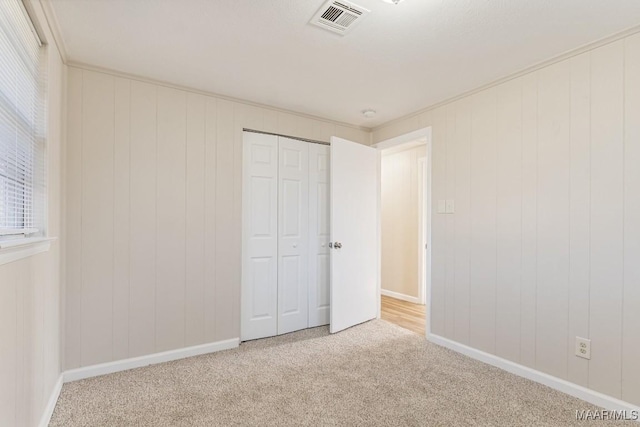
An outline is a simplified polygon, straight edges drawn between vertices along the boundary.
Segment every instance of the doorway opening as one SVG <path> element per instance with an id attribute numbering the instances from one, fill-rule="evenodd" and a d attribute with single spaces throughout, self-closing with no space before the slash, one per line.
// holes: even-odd
<path id="1" fill-rule="evenodd" d="M 380 151 L 380 302 L 380 318 L 422 335 L 427 333 L 427 314 L 429 266 L 429 200 L 430 128 L 380 143 L 376 146 Z"/>

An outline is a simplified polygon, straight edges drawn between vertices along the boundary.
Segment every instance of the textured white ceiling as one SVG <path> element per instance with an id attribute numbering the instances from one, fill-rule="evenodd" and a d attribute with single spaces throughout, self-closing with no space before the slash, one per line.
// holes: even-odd
<path id="1" fill-rule="evenodd" d="M 353 32 L 343 37 L 308 24 L 310 19 L 325 0 L 52 0 L 71 60 L 170 82 L 194 88 L 368 127 L 372 127 L 457 95 L 557 55 L 640 23 L 640 0 L 407 0 L 399 5 L 391 5 L 379 0 L 357 0 L 353 2 L 372 11 Z M 371 107 L 379 112 L 374 119 L 365 119 L 360 112 Z"/>

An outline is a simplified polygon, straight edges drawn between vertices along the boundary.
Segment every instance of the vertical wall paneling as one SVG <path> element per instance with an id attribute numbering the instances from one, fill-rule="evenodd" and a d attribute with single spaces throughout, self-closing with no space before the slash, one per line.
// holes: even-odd
<path id="1" fill-rule="evenodd" d="M 66 158 L 66 179 L 65 183 L 66 195 L 66 228 L 65 305 L 64 356 L 65 368 L 70 369 L 81 367 L 80 354 L 81 303 L 82 293 L 81 279 L 82 259 L 82 211 L 81 207 L 82 185 L 82 99 L 83 71 L 69 67 L 67 81 L 68 92 Z"/>
<path id="2" fill-rule="evenodd" d="M 216 259 L 217 223 L 216 205 L 217 191 L 217 101 L 213 98 L 206 98 L 205 105 L 205 139 L 204 156 L 205 162 L 204 181 L 204 257 L 205 261 L 204 282 L 204 342 L 214 342 L 216 338 L 216 276 L 218 263 Z"/>
<path id="3" fill-rule="evenodd" d="M 16 419 L 15 423 L 22 421 L 26 423 L 30 422 L 30 413 L 29 409 L 32 405 L 34 396 L 28 391 L 34 382 L 33 373 L 31 369 L 34 360 L 32 341 L 28 336 L 33 323 L 32 315 L 24 315 L 24 313 L 33 313 L 34 306 L 32 284 L 25 275 L 25 271 L 28 266 L 29 262 L 23 262 L 8 268 L 4 267 L 4 277 L 8 276 L 13 279 L 11 283 L 23 283 L 27 285 L 20 289 L 14 286 L 8 287 L 9 295 L 7 302 L 14 303 L 16 307 L 7 309 L 9 316 L 13 315 L 13 319 L 8 320 L 9 329 L 4 329 L 3 338 L 8 333 L 7 340 L 8 350 L 13 346 L 13 354 L 9 353 L 7 366 L 8 370 L 13 367 L 21 368 L 24 374 L 21 379 L 16 368 L 9 376 L 15 380 L 8 382 L 13 385 L 4 400 L 8 399 L 17 406 L 9 410 L 10 417 Z M 18 313 L 22 310 L 22 316 Z"/>
<path id="4" fill-rule="evenodd" d="M 454 151 L 456 164 L 455 175 L 455 227 L 450 241 L 455 247 L 454 251 L 455 257 L 453 267 L 455 284 L 454 309 L 454 327 L 453 336 L 455 340 L 464 344 L 469 344 L 469 315 L 470 293 L 470 235 L 471 213 L 470 209 L 471 185 L 471 136 L 471 104 L 467 98 L 457 103 L 456 112 L 456 139 L 451 151 Z"/>
<path id="5" fill-rule="evenodd" d="M 129 357 L 129 279 L 130 263 L 129 242 L 131 237 L 129 224 L 130 218 L 130 124 L 130 81 L 126 79 L 115 78 L 114 111 L 115 136 L 114 145 L 114 167 L 113 171 L 114 193 L 113 219 L 114 223 L 114 236 L 113 255 L 114 259 L 113 282 L 113 359 L 123 359 Z"/>
<path id="6" fill-rule="evenodd" d="M 10 382 L 13 394 L 9 399 L 15 403 L 15 407 L 9 410 L 9 414 L 15 417 L 15 425 L 29 425 L 29 408 L 35 403 L 36 391 L 30 389 L 36 382 L 34 364 L 36 346 L 29 341 L 27 337 L 37 322 L 36 318 L 40 313 L 34 312 L 33 296 L 33 281 L 25 274 L 28 270 L 24 267 L 29 265 L 28 261 L 20 263 L 13 268 L 13 275 L 12 286 L 7 287 L 9 294 L 6 301 L 13 303 L 15 307 L 6 307 L 9 315 L 14 315 L 7 322 L 13 330 L 4 330 L 0 336 L 6 339 L 10 344 L 4 353 L 7 357 L 7 367 L 11 369 L 15 381 Z M 30 313 L 32 316 L 24 316 L 23 313 Z M 17 283 L 24 283 L 28 286 L 21 286 Z M 25 372 L 22 376 L 17 372 Z M 6 354 L 8 349 L 12 354 Z"/>
<path id="7" fill-rule="evenodd" d="M 335 136 L 366 145 L 369 145 L 370 140 L 369 133 L 356 128 L 339 125 L 335 125 Z"/>
<path id="8" fill-rule="evenodd" d="M 447 240 L 446 235 L 446 215 L 437 213 L 437 204 L 435 201 L 432 205 L 432 242 L 431 309 L 430 318 L 431 330 L 435 335 L 445 335 L 445 289 L 446 273 L 445 262 Z M 446 189 L 444 185 L 446 178 L 446 109 L 439 109 L 434 112 L 433 118 L 434 126 L 432 137 L 433 144 L 432 149 L 433 162 L 432 175 L 433 182 L 438 184 L 432 185 L 433 201 L 446 199 Z"/>
<path id="9" fill-rule="evenodd" d="M 455 214 L 449 214 L 445 216 L 446 226 L 446 237 L 447 241 L 446 245 L 445 278 L 445 330 L 446 336 L 453 336 L 455 325 L 455 247 L 454 234 L 456 218 Z M 455 203 L 456 169 L 456 150 L 455 150 L 457 138 L 456 124 L 457 104 L 453 103 L 448 105 L 446 109 L 446 189 L 445 195 L 447 199 L 452 199 Z"/>
<path id="10" fill-rule="evenodd" d="M 186 143 L 186 92 L 159 86 L 157 94 L 157 211 L 156 239 L 157 243 L 156 325 L 156 352 L 183 347 L 185 342 L 185 242 L 186 225 L 185 220 Z"/>
<path id="11" fill-rule="evenodd" d="M 473 105 L 471 154 L 472 159 L 471 170 L 471 208 L 474 212 L 471 223 L 471 256 L 470 273 L 471 277 L 470 334 L 470 342 L 472 346 L 488 352 L 494 352 L 495 346 L 496 276 L 496 89 L 492 88 L 474 95 L 472 100 Z"/>
<path id="12" fill-rule="evenodd" d="M 237 337 L 239 332 L 229 327 L 234 308 L 239 303 L 234 300 L 235 294 L 234 288 L 239 287 L 239 283 L 234 283 L 234 237 L 236 233 L 234 216 L 234 140 L 235 136 L 234 109 L 234 103 L 223 100 L 217 100 L 217 121 L 216 168 L 216 248 L 215 253 L 216 265 L 215 282 L 216 280 L 215 322 L 216 328 L 215 341 Z"/>
<path id="13" fill-rule="evenodd" d="M 568 60 L 544 69 L 539 72 L 538 127 L 538 184 L 537 207 L 537 233 L 538 241 L 537 264 L 536 367 L 542 371 L 565 379 L 567 370 L 568 290 L 569 283 L 569 202 L 570 180 L 570 137 L 571 65 Z"/>
<path id="14" fill-rule="evenodd" d="M 241 139 L 240 146 L 242 146 L 242 142 L 243 128 L 258 130 L 264 130 L 264 111 L 257 107 L 247 105 L 237 104 L 237 108 L 234 115 L 236 128 L 238 134 Z"/>
<path id="15" fill-rule="evenodd" d="M 81 363 L 86 364 L 95 364 L 112 360 L 113 342 L 113 281 L 114 231 L 113 222 L 114 188 L 113 176 L 114 158 L 114 77 L 104 74 L 85 71 L 83 79 L 82 140 L 82 289 Z"/>
<path id="16" fill-rule="evenodd" d="M 238 336 L 240 329 L 240 312 L 242 257 L 242 176 L 243 154 L 243 127 L 262 129 L 263 121 L 262 114 L 258 108 L 251 106 L 247 106 L 239 103 L 235 103 L 233 116 L 234 126 L 233 130 L 234 134 L 233 151 L 233 169 L 234 173 L 233 182 L 233 216 L 234 220 L 233 229 L 234 235 L 231 248 L 233 254 L 232 258 L 233 262 L 231 266 L 232 277 L 232 282 L 236 285 L 232 287 L 234 304 L 232 305 L 231 320 L 228 327 L 237 332 L 232 337 Z"/>
<path id="17" fill-rule="evenodd" d="M 266 132 L 278 133 L 278 112 L 273 110 L 264 110 L 262 113 L 263 118 L 262 119 L 263 127 L 256 130 L 262 130 Z"/>
<path id="18" fill-rule="evenodd" d="M 533 73 L 522 77 L 522 105 L 521 109 L 522 119 L 522 219 L 521 266 L 522 270 L 521 285 L 520 318 L 520 363 L 526 366 L 535 367 L 536 343 L 537 248 L 537 194 L 538 124 L 538 73 Z"/>
<path id="19" fill-rule="evenodd" d="M 65 293 L 66 326 L 64 368 L 69 369 L 238 337 L 240 332 L 242 169 L 242 128 L 247 128 L 289 134 L 305 138 L 327 140 L 337 132 L 335 123 L 245 104 L 99 72 L 69 66 L 66 201 L 68 288 Z M 370 133 L 340 124 L 340 132 L 360 141 L 368 142 Z M 49 292 L 35 302 L 41 307 Z M 36 271 L 35 280 L 40 280 L 40 272 Z M 38 333 L 47 336 L 45 328 Z"/>
<path id="20" fill-rule="evenodd" d="M 62 274 L 64 270 L 62 254 L 64 253 L 63 222 L 63 207 L 64 201 L 63 182 L 64 154 L 62 137 L 67 117 L 63 114 L 66 110 L 64 106 L 66 102 L 66 68 L 57 52 L 51 47 L 47 65 L 48 94 L 47 99 L 51 105 L 47 107 L 47 136 L 48 152 L 47 179 L 48 184 L 47 205 L 47 228 L 49 233 L 59 237 L 52 245 L 48 255 L 41 255 L 34 264 L 34 268 L 38 270 L 38 278 L 43 277 L 44 285 L 44 345 L 43 356 L 44 374 L 42 378 L 44 383 L 42 407 L 36 409 L 37 416 L 46 403 L 49 391 L 53 390 L 60 374 L 62 353 L 61 347 L 64 343 L 63 316 L 60 310 L 64 307 Z"/>
<path id="21" fill-rule="evenodd" d="M 135 231 L 135 237 L 130 238 L 130 285 L 129 328 L 129 356 L 134 357 L 155 352 L 156 280 L 157 245 L 156 226 L 157 215 L 156 194 L 156 174 L 157 100 L 156 87 L 150 84 L 132 81 L 131 85 L 130 184 L 130 228 Z"/>
<path id="22" fill-rule="evenodd" d="M 13 281 L 15 287 L 8 287 L 14 291 L 15 308 L 7 310 L 14 315 L 14 319 L 8 322 L 13 328 L 12 335 L 15 354 L 14 363 L 9 362 L 9 367 L 13 366 L 17 368 L 14 374 L 16 395 L 15 400 L 16 405 L 15 412 L 16 424 L 24 423 L 34 425 L 37 421 L 35 415 L 38 409 L 43 407 L 44 391 L 44 383 L 43 379 L 44 367 L 44 320 L 43 311 L 45 302 L 43 291 L 44 281 L 37 281 L 42 278 L 39 273 L 43 270 L 30 261 L 21 262 L 14 266 Z"/>
<path id="23" fill-rule="evenodd" d="M 520 310 L 521 288 L 522 210 L 522 79 L 515 79 L 497 87 L 496 139 L 497 149 L 497 196 L 496 219 L 497 241 L 496 312 L 496 354 L 506 359 L 518 362 L 520 358 Z"/>
<path id="24" fill-rule="evenodd" d="M 22 307 L 18 306 L 17 310 L 22 309 L 29 314 L 16 322 L 19 328 L 16 332 L 17 343 L 20 348 L 17 356 L 23 358 L 18 364 L 26 371 L 23 378 L 17 377 L 18 381 L 22 380 L 23 390 L 29 390 L 28 395 L 19 397 L 18 402 L 24 399 L 26 404 L 20 409 L 16 408 L 18 421 L 23 417 L 27 424 L 36 424 L 30 408 L 40 407 L 42 396 L 42 367 L 41 363 L 43 355 L 42 350 L 42 315 L 40 311 L 42 307 L 42 288 L 36 289 L 34 285 L 33 276 L 35 269 L 30 262 L 22 262 L 17 268 L 16 283 L 23 283 L 27 285 L 23 290 L 17 290 L 17 296 L 23 300 Z"/>
<path id="25" fill-rule="evenodd" d="M 187 94 L 186 117 L 186 164 L 185 213 L 186 217 L 185 242 L 185 345 L 190 346 L 205 343 L 205 303 L 206 299 L 205 276 L 206 263 L 205 252 L 206 230 L 206 197 L 205 189 L 206 151 L 205 147 L 206 121 L 206 99 L 203 95 Z"/>
<path id="26" fill-rule="evenodd" d="M 592 357 L 589 364 L 589 387 L 615 397 L 621 397 L 621 336 L 623 279 L 624 213 L 623 193 L 624 189 L 624 93 L 623 89 L 624 71 L 624 41 L 619 41 L 594 50 L 591 54 L 591 228 L 590 263 L 591 268 L 590 283 L 590 337 L 592 341 Z"/>
<path id="27" fill-rule="evenodd" d="M 297 117 L 295 121 L 296 125 L 295 126 L 295 131 L 294 136 L 301 136 L 306 135 L 307 138 L 312 138 L 315 129 L 314 124 L 315 121 L 306 117 Z"/>
<path id="28" fill-rule="evenodd" d="M 588 360 L 575 357 L 575 336 L 589 338 L 589 290 L 590 214 L 590 86 L 590 53 L 571 58 L 571 126 L 570 149 L 571 168 L 570 173 L 570 256 L 569 299 L 569 329 L 567 339 L 568 367 L 567 378 L 574 383 L 587 387 L 588 375 Z"/>
<path id="29" fill-rule="evenodd" d="M 335 135 L 335 124 L 331 123 L 319 121 L 315 121 L 314 123 L 312 139 L 325 142 L 329 142 L 331 137 Z"/>
<path id="30" fill-rule="evenodd" d="M 296 127 L 296 118 L 293 114 L 282 112 L 277 112 L 277 133 L 284 135 L 293 136 L 301 136 L 296 134 L 297 130 Z"/>
<path id="31" fill-rule="evenodd" d="M 17 370 L 13 368 L 18 365 L 18 359 L 22 357 L 21 348 L 18 344 L 17 327 L 17 311 L 18 307 L 17 294 L 18 278 L 5 273 L 4 277 L 8 277 L 9 280 L 0 287 L 0 339 L 0 357 L 2 361 L 0 365 L 0 384 L 11 384 L 11 387 L 4 387 L 0 388 L 0 424 L 8 426 L 17 425 L 18 416 L 16 412 L 16 408 L 18 400 L 17 392 L 17 384 L 19 381 L 17 374 Z"/>
<path id="32" fill-rule="evenodd" d="M 43 363 L 44 357 L 44 289 L 46 285 L 46 280 L 43 276 L 44 269 L 23 262 L 24 268 L 20 282 L 32 284 L 27 287 L 25 295 L 25 306 L 31 314 L 24 323 L 23 335 L 18 339 L 26 344 L 24 361 L 27 372 L 25 379 L 25 388 L 30 389 L 31 398 L 29 408 L 42 408 L 44 403 L 44 367 Z M 37 424 L 33 412 L 27 419 L 29 425 Z"/>
<path id="33" fill-rule="evenodd" d="M 54 389 L 60 374 L 62 352 L 61 347 L 64 343 L 64 335 L 61 308 L 64 307 L 62 284 L 63 260 L 62 256 L 64 245 L 62 220 L 64 199 L 63 186 L 63 150 L 62 131 L 67 119 L 64 115 L 66 68 L 57 52 L 52 48 L 47 58 L 48 90 L 47 99 L 50 104 L 46 109 L 48 157 L 47 172 L 47 229 L 50 234 L 59 237 L 51 246 L 48 254 L 43 254 L 34 259 L 32 265 L 35 272 L 32 277 L 32 283 L 41 285 L 43 297 L 43 329 L 42 356 L 43 374 L 41 378 L 43 385 L 41 404 L 35 408 L 35 417 L 38 418 L 46 404 L 50 392 Z"/>
<path id="34" fill-rule="evenodd" d="M 636 165 L 640 163 L 640 35 L 635 34 L 553 64 L 443 106 L 393 122 L 372 132 L 372 141 L 379 142 L 424 126 L 432 126 L 433 141 L 432 200 L 455 198 L 456 206 L 453 235 L 441 213 L 433 215 L 432 332 L 634 404 L 640 404 L 640 334 L 640 317 L 637 308 L 640 303 L 640 222 L 640 175 Z M 447 325 L 451 281 L 440 282 L 454 265 L 454 332 Z M 591 361 L 575 357 L 575 336 L 591 338 Z M 443 111 L 455 109 L 455 136 L 450 138 L 450 122 L 443 118 Z M 451 196 L 451 153 L 455 153 L 455 194 Z M 463 142 L 468 137 L 468 154 Z M 448 245 L 454 244 L 453 256 Z"/>
<path id="35" fill-rule="evenodd" d="M 640 262 L 640 217 L 640 149 L 640 72 L 640 35 L 635 35 L 625 40 L 625 130 L 624 151 L 625 155 L 624 172 L 624 286 L 623 303 L 622 368 L 622 399 L 631 402 L 640 402 L 640 338 L 638 332 L 640 328 Z"/>

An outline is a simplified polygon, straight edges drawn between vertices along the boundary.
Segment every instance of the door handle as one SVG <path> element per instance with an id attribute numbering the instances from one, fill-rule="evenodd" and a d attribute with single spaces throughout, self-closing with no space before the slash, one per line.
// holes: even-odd
<path id="1" fill-rule="evenodd" d="M 335 242 L 333 246 L 334 246 L 335 249 L 339 249 L 342 248 L 342 244 L 339 242 Z"/>

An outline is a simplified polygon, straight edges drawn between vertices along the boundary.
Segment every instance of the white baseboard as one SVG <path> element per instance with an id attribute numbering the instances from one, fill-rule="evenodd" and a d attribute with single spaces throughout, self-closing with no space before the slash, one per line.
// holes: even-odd
<path id="1" fill-rule="evenodd" d="M 176 360 L 215 352 L 235 348 L 239 346 L 239 338 L 238 338 L 173 350 L 137 357 L 95 365 L 69 370 L 63 373 L 65 383 L 132 369 Z"/>
<path id="2" fill-rule="evenodd" d="M 410 296 L 396 292 L 383 289 L 381 289 L 381 295 L 405 301 L 417 304 L 420 304 L 420 300 L 416 297 Z"/>
<path id="3" fill-rule="evenodd" d="M 47 402 L 47 404 L 39 422 L 38 427 L 47 427 L 49 424 L 51 419 L 57 402 L 63 385 L 63 374 L 60 374 L 56 383 Z"/>
<path id="4" fill-rule="evenodd" d="M 615 411 L 640 411 L 640 407 L 573 383 L 499 357 L 473 348 L 434 334 L 430 334 L 426 337 L 429 341 L 488 364 L 499 368 L 511 373 L 531 380 L 608 410 Z"/>

